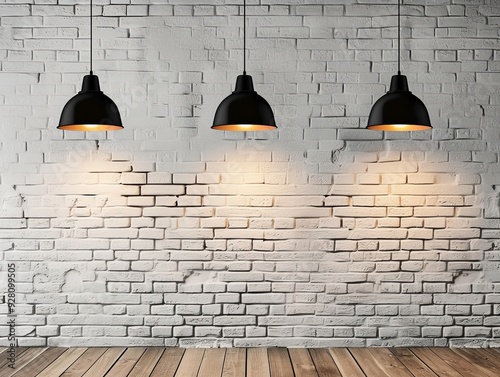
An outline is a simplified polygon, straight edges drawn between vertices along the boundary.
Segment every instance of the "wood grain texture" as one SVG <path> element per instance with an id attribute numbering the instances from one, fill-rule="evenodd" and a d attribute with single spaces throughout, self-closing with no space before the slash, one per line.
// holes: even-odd
<path id="1" fill-rule="evenodd" d="M 365 374 L 370 377 L 387 377 L 385 372 L 379 365 L 377 361 L 372 354 L 368 348 L 350 348 L 349 350 L 352 355 Z"/>
<path id="2" fill-rule="evenodd" d="M 414 377 L 405 366 L 395 356 L 389 349 L 385 348 L 371 348 L 369 350 L 380 367 L 384 370 L 386 374 L 401 377 Z"/>
<path id="3" fill-rule="evenodd" d="M 441 377 L 463 377 L 456 369 L 446 363 L 430 349 L 426 348 L 411 348 L 410 350 L 432 370 L 436 373 Z"/>
<path id="4" fill-rule="evenodd" d="M 479 349 L 481 350 L 477 350 L 482 356 L 493 362 L 500 367 L 500 353 L 495 352 L 493 349 Z"/>
<path id="5" fill-rule="evenodd" d="M 332 358 L 328 349 L 313 349 L 308 350 L 316 367 L 317 371 L 319 377 L 341 377 L 341 374 Z"/>
<path id="6" fill-rule="evenodd" d="M 167 348 L 161 356 L 152 372 L 150 377 L 172 377 L 175 375 L 184 353 L 184 349 L 174 348 Z"/>
<path id="7" fill-rule="evenodd" d="M 85 372 L 84 377 L 101 377 L 105 375 L 125 351 L 125 348 L 109 348 L 92 366 L 92 367 Z"/>
<path id="8" fill-rule="evenodd" d="M 11 356 L 6 352 L 6 349 L 3 349 L 3 351 L 0 355 L 0 371 L 2 371 L 3 373 L 4 368 L 8 368 L 9 360 L 7 359 Z M 25 347 L 17 347 L 15 350 L 15 354 L 16 364 L 18 364 L 17 361 L 23 354 L 25 352 L 29 349 Z"/>
<path id="9" fill-rule="evenodd" d="M 94 364 L 104 353 L 108 349 L 104 348 L 89 348 L 77 359 L 62 375 L 62 377 L 82 377 Z"/>
<path id="10" fill-rule="evenodd" d="M 0 371 L 0 377 L 500 377 L 500 352 L 495 349 L 405 348 L 365 348 L 297 349 L 275 348 L 187 349 L 155 347 L 147 348 L 23 348 L 17 354 L 16 371 L 4 366 Z"/>
<path id="11" fill-rule="evenodd" d="M 351 354 L 347 349 L 343 348 L 330 348 L 329 351 L 339 371 L 342 376 L 357 377 L 365 377 L 365 375 Z"/>
<path id="12" fill-rule="evenodd" d="M 395 348 L 390 350 L 391 352 L 413 375 L 421 377 L 440 377 L 435 373 L 422 361 L 413 354 L 409 349 L 405 348 Z"/>
<path id="13" fill-rule="evenodd" d="M 303 377 L 318 377 L 318 372 L 316 371 L 316 367 L 307 349 L 299 349 L 295 348 L 293 349 L 289 349 L 289 354 L 295 375 Z"/>
<path id="14" fill-rule="evenodd" d="M 294 376 L 293 368 L 290 360 L 288 352 L 286 348 L 268 348 L 269 361 L 271 377 L 287 377 Z"/>
<path id="15" fill-rule="evenodd" d="M 245 376 L 246 366 L 246 348 L 231 348 L 227 349 L 223 368 L 222 377 L 234 377 Z"/>
<path id="16" fill-rule="evenodd" d="M 17 372 L 11 375 L 17 377 L 31 377 L 35 376 L 42 371 L 53 362 L 68 350 L 64 348 L 48 348 L 43 352 L 33 359 Z"/>
<path id="17" fill-rule="evenodd" d="M 88 348 L 68 348 L 62 356 L 58 358 L 47 367 L 41 372 L 36 377 L 50 377 L 59 376 L 65 372 Z"/>
<path id="18" fill-rule="evenodd" d="M 435 349 L 433 347 L 432 351 L 441 359 L 446 363 L 451 366 L 461 374 L 468 376 L 477 376 L 479 370 L 475 365 L 471 365 L 468 361 L 456 353 L 451 349 L 447 349 L 443 348 Z"/>
<path id="19" fill-rule="evenodd" d="M 270 377 L 269 359 L 267 349 L 263 348 L 248 348 L 247 351 L 247 377 Z"/>
<path id="20" fill-rule="evenodd" d="M 198 373 L 198 377 L 220 377 L 222 374 L 223 367 L 226 353 L 226 349 L 206 349 L 204 353 L 200 369 Z"/>
<path id="21" fill-rule="evenodd" d="M 452 351 L 459 355 L 464 359 L 472 366 L 478 370 L 476 371 L 485 376 L 494 377 L 498 377 L 500 374 L 500 370 L 495 363 L 480 356 L 480 353 L 474 352 L 474 350 L 458 349 L 452 349 Z"/>
<path id="22" fill-rule="evenodd" d="M 20 370 L 26 365 L 39 355 L 47 349 L 45 348 L 29 348 L 19 356 L 16 360 L 16 369 L 11 369 L 6 366 L 0 368 L 2 372 L 2 377 L 10 377 L 18 371 Z"/>
<path id="23" fill-rule="evenodd" d="M 149 377 L 151 374 L 157 363 L 164 351 L 164 349 L 159 347 L 153 347 L 147 349 L 143 354 L 139 360 L 135 365 L 130 373 L 127 377 Z"/>
<path id="24" fill-rule="evenodd" d="M 177 377 L 197 377 L 198 372 L 200 367 L 204 352 L 204 349 L 187 349 L 184 354 L 180 363 L 177 371 L 175 375 Z"/>
<path id="25" fill-rule="evenodd" d="M 468 355 L 468 360 L 475 365 L 476 358 L 484 360 L 488 363 L 493 365 L 500 370 L 500 355 L 496 355 L 496 353 L 491 354 L 492 349 L 472 349 L 460 349 L 455 351 Z"/>
<path id="26" fill-rule="evenodd" d="M 106 377 L 127 377 L 127 376 L 144 353 L 146 349 L 142 347 L 135 348 L 128 348 L 125 352 L 113 366 L 110 371 L 106 375 Z"/>

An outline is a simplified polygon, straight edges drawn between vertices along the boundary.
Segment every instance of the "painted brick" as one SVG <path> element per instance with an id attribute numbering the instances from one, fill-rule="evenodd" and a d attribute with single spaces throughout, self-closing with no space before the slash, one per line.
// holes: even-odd
<path id="1" fill-rule="evenodd" d="M 284 347 L 387 346 L 498 346 L 500 302 L 496 291 L 500 230 L 498 148 L 498 44 L 499 10 L 469 1 L 440 0 L 438 5 L 422 2 L 403 5 L 403 67 L 413 92 L 427 104 L 434 127 L 433 132 L 385 133 L 365 130 L 366 118 L 375 99 L 384 93 L 396 68 L 396 9 L 381 0 L 359 4 L 353 0 L 326 5 L 299 3 L 248 4 L 249 26 L 254 36 L 247 41 L 255 86 L 274 108 L 279 131 L 238 134 L 210 130 L 215 105 L 231 91 L 232 79 L 241 70 L 240 7 L 197 0 L 148 5 L 145 1 L 122 0 L 96 6 L 94 46 L 103 89 L 119 106 L 125 127 L 124 131 L 90 134 L 57 131 L 53 125 L 64 103 L 77 91 L 82 74 L 88 67 L 87 40 L 77 32 L 86 28 L 88 6 L 42 0 L 31 6 L 18 1 L 0 5 L 2 33 L 1 48 L 3 138 L 0 195 L 0 247 L 5 261 L 16 263 L 20 330 L 20 346 L 280 346 Z"/>

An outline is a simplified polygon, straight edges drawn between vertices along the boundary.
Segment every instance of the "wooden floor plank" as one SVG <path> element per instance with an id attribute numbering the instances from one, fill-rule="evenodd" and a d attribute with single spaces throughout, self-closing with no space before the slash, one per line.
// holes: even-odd
<path id="1" fill-rule="evenodd" d="M 414 375 L 420 377 L 440 377 L 435 373 L 422 361 L 413 354 L 409 349 L 405 348 L 391 348 L 390 350 L 397 359 Z"/>
<path id="2" fill-rule="evenodd" d="M 18 377 L 34 377 L 48 366 L 64 353 L 68 349 L 64 348 L 48 348 L 47 350 L 41 353 L 22 368 L 11 376 Z"/>
<path id="3" fill-rule="evenodd" d="M 135 365 L 130 373 L 127 377 L 148 377 L 150 376 L 158 361 L 164 352 L 164 348 L 158 347 L 151 347 L 146 349 L 146 350 L 139 360 Z"/>
<path id="4" fill-rule="evenodd" d="M 480 352 L 474 352 L 474 350 L 458 349 L 450 349 L 456 353 L 463 358 L 468 361 L 471 367 L 477 369 L 477 371 L 485 376 L 494 377 L 498 377 L 500 373 L 497 365 L 493 362 L 482 357 Z"/>
<path id="5" fill-rule="evenodd" d="M 293 377 L 294 375 L 293 368 L 289 356 L 288 352 L 286 348 L 269 348 L 268 351 L 270 369 L 271 377 Z"/>
<path id="6" fill-rule="evenodd" d="M 478 368 L 470 364 L 467 360 L 456 353 L 452 349 L 446 348 L 432 348 L 432 352 L 434 352 L 440 358 L 455 369 L 461 374 L 467 376 L 478 376 Z"/>
<path id="7" fill-rule="evenodd" d="M 347 349 L 343 348 L 330 348 L 329 351 L 340 373 L 344 377 L 366 377 L 365 375 L 357 363 Z"/>
<path id="8" fill-rule="evenodd" d="M 500 367 L 500 353 L 495 352 L 493 349 L 480 349 L 481 355 L 494 363 Z"/>
<path id="9" fill-rule="evenodd" d="M 32 347 L 15 347 L 15 351 L 16 355 L 17 356 L 21 354 Z M 2 357 L 2 358 L 7 355 L 8 348 L 7 347 L 3 347 L 2 352 L 0 352 L 0 357 Z"/>
<path id="10" fill-rule="evenodd" d="M 84 373 L 88 371 L 100 357 L 106 352 L 107 348 L 89 348 L 75 362 L 63 373 L 61 377 L 83 377 Z"/>
<path id="11" fill-rule="evenodd" d="M 176 348 L 166 348 L 156 365 L 150 377 L 173 377 L 175 374 L 182 358 L 184 353 L 184 349 Z"/>
<path id="12" fill-rule="evenodd" d="M 68 348 L 64 354 L 59 357 L 42 371 L 36 377 L 50 377 L 59 376 L 67 370 L 88 348 Z"/>
<path id="13" fill-rule="evenodd" d="M 474 349 L 468 348 L 466 349 L 460 349 L 460 353 L 461 352 L 468 354 L 472 359 L 475 358 L 480 358 L 491 364 L 493 364 L 496 368 L 500 369 L 500 355 L 496 353 L 491 353 L 492 349 Z"/>
<path id="14" fill-rule="evenodd" d="M 34 347 L 25 350 L 16 360 L 15 369 L 11 369 L 7 367 L 0 368 L 2 372 L 2 377 L 10 377 L 25 366 L 35 358 L 48 349 L 44 348 Z"/>
<path id="15" fill-rule="evenodd" d="M 441 377 L 463 377 L 455 368 L 451 366 L 446 363 L 429 348 L 410 348 L 410 351 L 414 354 L 421 360 L 435 373 Z"/>
<path id="16" fill-rule="evenodd" d="M 277 348 L 188 349 L 151 347 L 153 348 L 18 348 L 17 354 L 16 370 L 11 370 L 4 365 L 2 358 L 0 364 L 5 366 L 0 369 L 0 377 L 175 377 L 340 377 L 500 377 L 500 352 L 495 349 L 405 348 L 367 348 L 295 349 Z"/>
<path id="17" fill-rule="evenodd" d="M 224 363 L 222 375 L 224 377 L 238 377 L 245 376 L 246 368 L 246 348 L 231 348 L 227 349 L 225 358 Z"/>
<path id="18" fill-rule="evenodd" d="M 128 348 L 120 357 L 110 370 L 106 375 L 106 377 L 126 377 L 130 372 L 144 353 L 146 349 L 143 347 L 138 347 L 136 348 Z"/>
<path id="19" fill-rule="evenodd" d="M 248 348 L 247 351 L 247 377 L 270 377 L 269 360 L 268 353 L 266 348 Z"/>
<path id="20" fill-rule="evenodd" d="M 203 349 L 186 349 L 176 372 L 175 377 L 196 377 L 198 373 L 201 362 L 203 357 L 204 351 Z"/>
<path id="21" fill-rule="evenodd" d="M 349 348 L 350 353 L 354 358 L 365 374 L 370 377 L 387 377 L 385 371 L 383 370 L 375 359 L 373 355 L 368 348 Z"/>
<path id="22" fill-rule="evenodd" d="M 10 355 L 5 352 L 6 350 L 5 348 L 4 350 L 5 354 L 0 354 L 0 371 L 2 371 L 3 373 L 4 368 L 8 368 L 9 360 L 8 361 L 9 356 Z M 23 353 L 27 351 L 29 349 L 26 347 L 17 347 L 15 350 L 15 354 L 16 364 L 17 366 L 17 360 L 21 357 Z"/>
<path id="23" fill-rule="evenodd" d="M 198 373 L 198 377 L 221 377 L 222 373 L 226 351 L 226 349 L 217 348 L 213 349 L 206 349 L 204 353 L 201 365 Z"/>
<path id="24" fill-rule="evenodd" d="M 388 348 L 370 348 L 369 350 L 373 355 L 375 359 L 379 365 L 387 374 L 391 376 L 406 377 L 414 377 L 409 371 L 397 358 Z"/>
<path id="25" fill-rule="evenodd" d="M 319 377 L 341 377 L 341 374 L 336 365 L 328 349 L 315 349 L 313 348 L 308 350 L 313 360 Z"/>
<path id="26" fill-rule="evenodd" d="M 101 377 L 105 375 L 112 367 L 115 363 L 125 351 L 127 349 L 119 347 L 121 348 L 109 348 L 85 373 L 82 377 Z"/>
<path id="27" fill-rule="evenodd" d="M 307 349 L 302 349 L 294 348 L 288 350 L 293 369 L 296 376 L 307 377 L 318 377 L 315 364 L 312 359 L 310 354 Z M 331 356 L 328 356 L 330 359 L 331 361 Z"/>

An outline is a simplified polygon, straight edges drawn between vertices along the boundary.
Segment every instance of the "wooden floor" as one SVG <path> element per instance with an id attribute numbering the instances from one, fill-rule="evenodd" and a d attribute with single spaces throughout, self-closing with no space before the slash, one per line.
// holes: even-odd
<path id="1" fill-rule="evenodd" d="M 55 377 L 59 376 L 70 377 L 154 377 L 311 377 L 393 377 L 437 377 L 500 377 L 500 350 L 492 349 L 398 348 L 349 348 L 313 349 L 260 348 L 206 349 L 152 348 L 17 348 L 17 368 L 13 370 L 7 367 L 7 352 L 3 348 L 0 353 L 0 377 Z"/>

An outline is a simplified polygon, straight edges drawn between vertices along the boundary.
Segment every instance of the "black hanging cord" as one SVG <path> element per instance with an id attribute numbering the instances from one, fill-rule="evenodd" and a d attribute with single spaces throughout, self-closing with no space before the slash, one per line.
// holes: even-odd
<path id="1" fill-rule="evenodd" d="M 243 11 L 244 23 L 243 27 L 244 39 L 243 43 L 244 49 L 244 64 L 243 75 L 246 75 L 246 0 L 244 0 L 244 6 Z"/>
<path id="2" fill-rule="evenodd" d="M 92 10 L 93 2 L 94 1 L 90 0 L 90 75 L 93 75 L 93 61 L 92 57 L 93 45 L 92 46 L 93 40 L 93 36 L 92 32 L 93 26 L 92 24 L 93 16 Z"/>
<path id="3" fill-rule="evenodd" d="M 398 75 L 401 75 L 401 57 L 400 46 L 401 34 L 400 17 L 400 13 L 401 1 L 403 0 L 398 0 Z"/>

